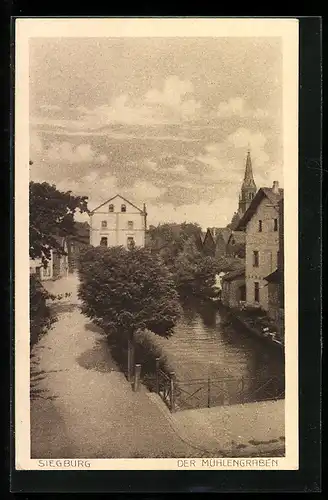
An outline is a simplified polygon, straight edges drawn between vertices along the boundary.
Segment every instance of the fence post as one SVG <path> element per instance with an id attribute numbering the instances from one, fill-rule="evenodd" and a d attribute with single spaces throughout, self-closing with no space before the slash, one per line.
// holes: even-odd
<path id="1" fill-rule="evenodd" d="M 170 408 L 171 412 L 174 412 L 175 410 L 175 383 L 174 385 L 175 377 L 175 372 L 171 372 L 170 375 Z"/>
<path id="2" fill-rule="evenodd" d="M 134 379 L 134 392 L 136 392 L 139 390 L 140 384 L 140 380 L 141 366 L 140 364 L 136 364 L 135 366 Z"/>
<path id="3" fill-rule="evenodd" d="M 160 393 L 159 386 L 159 366 L 160 358 L 156 358 L 156 367 L 155 371 L 156 379 L 156 393 L 158 394 Z"/>
<path id="4" fill-rule="evenodd" d="M 223 383 L 223 394 L 224 398 L 223 403 L 224 405 L 228 405 L 229 403 L 228 393 L 227 388 L 227 384 L 225 380 Z"/>
<path id="5" fill-rule="evenodd" d="M 211 405 L 211 394 L 210 389 L 211 391 L 210 384 L 210 377 L 208 377 L 208 396 L 207 400 L 208 398 L 207 405 L 209 409 Z"/>
<path id="6" fill-rule="evenodd" d="M 131 382 L 132 374 L 132 368 L 133 364 L 132 356 L 133 358 L 132 351 L 132 342 L 130 337 L 129 335 L 128 342 L 128 347 L 127 358 L 127 362 L 128 366 L 127 367 L 127 377 L 129 382 Z"/>
<path id="7" fill-rule="evenodd" d="M 242 375 L 241 382 L 241 401 L 243 405 L 244 403 L 244 378 Z"/>

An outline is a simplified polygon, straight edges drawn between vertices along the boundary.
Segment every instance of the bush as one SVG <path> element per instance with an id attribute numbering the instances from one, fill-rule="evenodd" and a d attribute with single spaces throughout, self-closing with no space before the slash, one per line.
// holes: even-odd
<path id="1" fill-rule="evenodd" d="M 52 325 L 56 319 L 52 314 L 51 310 L 47 304 L 47 300 L 53 298 L 44 288 L 36 276 L 32 275 L 30 277 L 30 343 L 32 347 L 39 339 Z"/>
<path id="2" fill-rule="evenodd" d="M 170 374 L 174 369 L 168 358 L 168 355 L 165 351 L 164 341 L 149 330 L 142 330 L 144 331 L 139 331 L 134 335 L 135 353 L 135 362 L 141 364 L 143 373 L 148 374 L 155 374 L 156 358 L 159 358 L 160 369 L 164 372 Z"/>
<path id="3" fill-rule="evenodd" d="M 180 313 L 180 307 L 172 276 L 156 255 L 151 254 L 149 250 L 142 248 L 136 248 L 128 250 L 122 247 L 105 248 L 101 247 L 90 247 L 80 256 L 79 269 L 80 281 L 79 296 L 82 301 L 82 310 L 90 319 L 95 320 L 116 338 L 124 341 L 132 336 L 136 331 L 148 329 L 161 336 L 170 336 Z"/>

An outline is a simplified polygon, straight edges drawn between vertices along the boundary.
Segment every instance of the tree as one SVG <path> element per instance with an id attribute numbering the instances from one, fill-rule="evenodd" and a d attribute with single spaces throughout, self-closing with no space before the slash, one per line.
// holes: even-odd
<path id="1" fill-rule="evenodd" d="M 235 212 L 233 215 L 231 222 L 227 225 L 227 228 L 229 228 L 234 231 L 237 228 L 239 221 L 240 223 L 241 217 L 238 212 Z"/>
<path id="2" fill-rule="evenodd" d="M 191 239 L 195 240 L 200 237 L 201 232 L 201 228 L 198 224 L 185 222 L 180 224 L 170 223 L 159 224 L 157 227 L 151 226 L 148 231 L 149 248 L 151 248 L 154 253 L 158 253 L 166 264 L 172 264 L 179 254 L 182 252 L 187 241 Z"/>
<path id="3" fill-rule="evenodd" d="M 195 240 L 191 239 L 186 242 L 183 250 L 176 259 L 170 268 L 175 280 L 176 286 L 181 296 L 183 297 L 192 295 L 204 298 L 212 295 L 215 282 L 215 276 L 218 270 L 216 259 L 210 256 L 205 256 L 197 249 Z"/>
<path id="4" fill-rule="evenodd" d="M 179 316 L 180 308 L 178 297 L 171 274 L 158 257 L 145 248 L 135 248 L 128 250 L 122 247 L 90 247 L 81 255 L 79 267 L 80 283 L 79 296 L 82 301 L 82 311 L 89 318 L 95 320 L 103 326 L 110 336 L 114 336 L 123 349 L 127 343 L 131 348 L 133 336 L 138 330 L 149 329 L 158 335 L 166 337 L 172 334 L 172 330 Z M 128 368 L 128 376 L 131 375 L 132 354 L 129 349 Z"/>
<path id="5" fill-rule="evenodd" d="M 73 196 L 71 191 L 63 192 L 59 191 L 56 187 L 45 182 L 41 183 L 30 182 L 29 189 L 29 193 L 30 241 L 30 256 L 32 259 L 41 258 L 44 264 L 50 258 L 50 253 L 52 248 L 62 255 L 64 252 L 57 239 L 58 236 L 63 236 L 74 235 L 76 231 L 74 216 L 77 210 L 81 213 L 88 212 L 87 203 L 87 197 L 83 196 Z"/>

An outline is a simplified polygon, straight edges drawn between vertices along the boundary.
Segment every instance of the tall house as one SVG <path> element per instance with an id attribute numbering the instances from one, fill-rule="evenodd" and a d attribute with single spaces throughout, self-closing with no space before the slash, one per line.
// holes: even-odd
<path id="1" fill-rule="evenodd" d="M 252 162 L 250 152 L 249 150 L 247 153 L 245 172 L 240 194 L 239 196 L 239 200 L 238 213 L 241 217 L 246 211 L 250 205 L 257 192 L 257 188 L 253 177 Z"/>
<path id="2" fill-rule="evenodd" d="M 250 305 L 258 305 L 268 312 L 269 306 L 268 287 L 265 278 L 279 267 L 279 261 L 282 257 L 281 251 L 282 227 L 282 208 L 283 190 L 279 188 L 278 182 L 275 181 L 272 188 L 260 188 L 246 211 L 242 217 L 237 227 L 237 231 L 245 231 L 246 235 L 246 251 L 245 268 L 246 290 L 246 302 Z"/>
<path id="3" fill-rule="evenodd" d="M 141 247 L 145 247 L 145 237 L 147 226 L 147 213 L 145 203 L 142 210 L 120 195 L 116 195 L 105 202 L 92 211 L 90 215 L 90 244 L 93 246 L 104 246 L 108 247 L 117 246 L 123 246 L 126 248 L 131 248 L 135 246 Z"/>

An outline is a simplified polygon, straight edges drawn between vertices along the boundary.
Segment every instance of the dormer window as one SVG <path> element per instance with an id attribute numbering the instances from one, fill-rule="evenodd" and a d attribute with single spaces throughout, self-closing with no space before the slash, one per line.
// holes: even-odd
<path id="1" fill-rule="evenodd" d="M 126 212 L 126 206 L 127 205 L 123 204 L 121 206 L 121 212 Z"/>
<path id="2" fill-rule="evenodd" d="M 108 210 L 109 208 L 109 212 L 114 212 L 114 205 L 112 204 L 110 204 Z"/>

